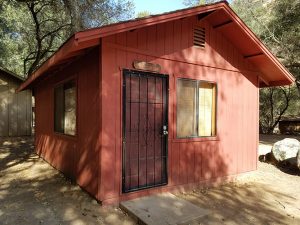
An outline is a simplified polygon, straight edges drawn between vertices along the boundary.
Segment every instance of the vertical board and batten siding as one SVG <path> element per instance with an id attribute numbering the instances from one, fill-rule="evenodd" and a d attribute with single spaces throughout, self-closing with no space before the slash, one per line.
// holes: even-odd
<path id="1" fill-rule="evenodd" d="M 73 62 L 55 74 L 55 76 L 48 75 L 45 80 L 39 83 L 34 90 L 36 99 L 36 136 L 35 141 L 37 153 L 53 166 L 75 180 L 81 186 L 90 193 L 96 197 L 98 193 L 99 159 L 99 120 L 99 58 L 98 49 L 94 49 L 87 54 Z M 59 84 L 70 79 L 75 79 L 77 87 L 77 132 L 76 136 L 71 136 L 60 134 L 54 132 L 54 87 Z"/>
<path id="2" fill-rule="evenodd" d="M 31 135 L 32 121 L 32 96 L 30 90 L 23 91 L 19 93 L 14 92 L 22 82 L 0 71 L 0 137 L 15 136 L 27 136 Z"/>
<path id="3" fill-rule="evenodd" d="M 102 39 L 101 56 L 102 67 L 100 85 L 101 93 L 100 100 L 101 104 L 100 115 L 101 132 L 100 136 L 101 148 L 100 174 L 101 184 L 99 198 L 105 202 L 112 202 L 132 197 L 161 191 L 168 188 L 214 180 L 221 177 L 249 171 L 256 169 L 256 154 L 258 139 L 258 73 L 252 65 L 246 61 L 233 44 L 226 40 L 222 34 L 205 22 L 198 22 L 196 16 L 174 21 L 150 26 L 110 36 Z M 159 64 L 162 68 L 161 74 L 169 74 L 169 106 L 168 111 L 169 123 L 168 152 L 168 185 L 163 187 L 145 190 L 127 194 L 122 194 L 121 186 L 122 176 L 122 68 L 132 69 L 132 63 L 135 59 Z M 187 78 L 217 82 L 217 137 L 181 139 L 176 138 L 176 78 Z M 204 49 L 193 46 L 193 27 L 197 24 L 205 27 L 206 33 L 206 43 Z"/>

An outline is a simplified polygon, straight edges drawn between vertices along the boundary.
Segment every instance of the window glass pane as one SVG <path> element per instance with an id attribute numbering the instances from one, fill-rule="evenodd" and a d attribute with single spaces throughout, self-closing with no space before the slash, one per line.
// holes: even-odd
<path id="1" fill-rule="evenodd" d="M 196 128 L 196 98 L 197 82 L 195 81 L 190 80 L 186 80 L 180 79 L 182 80 L 178 80 L 177 85 L 177 136 L 180 137 L 186 137 L 195 136 L 197 135 Z"/>
<path id="2" fill-rule="evenodd" d="M 211 136 L 215 135 L 215 84 L 203 82 L 200 82 L 199 85 L 198 96 L 199 102 L 198 117 L 199 115 L 198 122 L 198 136 Z"/>
<path id="3" fill-rule="evenodd" d="M 75 83 L 73 82 L 71 82 L 64 86 L 64 89 L 64 132 L 65 134 L 74 135 L 76 134 L 76 96 Z"/>
<path id="4" fill-rule="evenodd" d="M 73 81 L 66 83 L 57 87 L 54 91 L 55 97 L 54 95 L 55 100 L 54 105 L 55 105 L 54 120 L 54 130 L 57 132 L 66 134 L 71 135 L 75 135 L 76 133 L 76 90 L 75 83 L 76 82 Z"/>
<path id="5" fill-rule="evenodd" d="M 54 95 L 55 100 L 55 104 L 54 106 L 55 110 L 54 117 L 55 122 L 54 127 L 55 125 L 54 129 L 56 132 L 60 132 L 63 133 L 64 131 L 64 98 L 63 85 L 56 87 L 54 92 L 55 96 Z"/>

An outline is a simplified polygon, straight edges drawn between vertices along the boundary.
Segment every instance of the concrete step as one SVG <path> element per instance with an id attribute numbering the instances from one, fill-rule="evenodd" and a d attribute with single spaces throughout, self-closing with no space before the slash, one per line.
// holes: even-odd
<path id="1" fill-rule="evenodd" d="M 132 217 L 140 224 L 155 225 L 170 225 L 189 224 L 194 223 L 198 221 L 201 222 L 201 218 L 211 213 L 209 210 L 203 209 L 183 199 L 179 198 L 172 194 L 168 193 L 164 193 L 162 194 L 154 195 L 140 198 L 128 201 L 121 202 L 120 207 Z"/>

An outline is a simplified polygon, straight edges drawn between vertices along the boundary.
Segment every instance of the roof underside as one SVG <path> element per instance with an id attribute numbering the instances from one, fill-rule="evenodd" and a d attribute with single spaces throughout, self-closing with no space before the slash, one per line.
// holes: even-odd
<path id="1" fill-rule="evenodd" d="M 79 32 L 74 35 L 60 47 L 60 49 L 51 57 L 36 71 L 20 86 L 19 91 L 33 86 L 35 82 L 45 75 L 52 73 L 79 56 L 84 54 L 91 48 L 99 45 L 101 38 L 118 33 L 153 25 L 191 16 L 199 15 L 199 18 L 207 20 L 211 25 L 225 36 L 239 50 L 246 60 L 249 60 L 253 65 L 257 67 L 260 72 L 260 87 L 287 85 L 293 83 L 295 79 L 283 65 L 278 60 L 261 42 L 233 11 L 226 2 L 221 2 L 213 4 L 195 7 L 158 15 L 127 21 Z"/>

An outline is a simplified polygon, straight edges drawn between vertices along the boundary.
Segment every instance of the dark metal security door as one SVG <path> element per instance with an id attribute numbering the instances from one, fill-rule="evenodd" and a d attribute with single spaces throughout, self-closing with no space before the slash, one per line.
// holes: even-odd
<path id="1" fill-rule="evenodd" d="M 123 192 L 127 192 L 167 184 L 167 137 L 168 133 L 167 128 L 168 102 L 168 85 L 166 76 L 143 72 L 136 71 L 124 70 L 123 95 L 123 180 Z"/>

